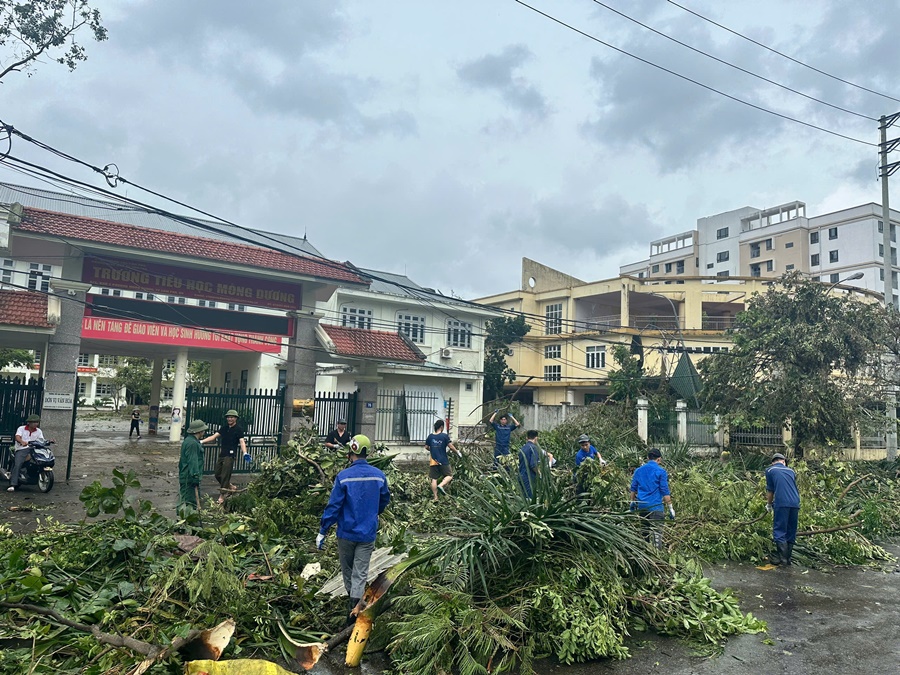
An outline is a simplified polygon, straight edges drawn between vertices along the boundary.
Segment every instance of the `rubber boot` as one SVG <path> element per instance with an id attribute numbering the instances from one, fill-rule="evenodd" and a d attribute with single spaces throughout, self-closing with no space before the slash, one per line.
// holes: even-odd
<path id="1" fill-rule="evenodd" d="M 792 566 L 792 554 L 794 543 L 789 541 L 786 545 L 786 552 L 785 559 L 783 564 L 787 566 Z"/>
<path id="2" fill-rule="evenodd" d="M 789 565 L 789 553 L 788 546 L 789 546 L 787 542 L 776 542 L 776 546 L 778 550 L 778 554 L 779 560 L 776 564 L 782 566 Z"/>
<path id="3" fill-rule="evenodd" d="M 356 622 L 356 616 L 352 615 L 351 613 L 356 606 L 360 602 L 361 598 L 355 598 L 351 597 L 348 601 L 348 617 L 346 625 L 350 625 Z"/>

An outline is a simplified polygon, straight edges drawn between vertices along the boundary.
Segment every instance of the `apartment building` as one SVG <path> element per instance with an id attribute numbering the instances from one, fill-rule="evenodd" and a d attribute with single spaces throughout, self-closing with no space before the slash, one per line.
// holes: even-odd
<path id="1" fill-rule="evenodd" d="M 836 283 L 856 273 L 864 275 L 858 280 L 848 281 L 848 285 L 884 294 L 884 256 L 882 207 L 872 202 L 809 218 L 805 202 L 795 201 L 764 209 L 746 207 L 698 219 L 696 229 L 651 242 L 649 259 L 625 265 L 620 268 L 620 274 L 640 278 L 662 279 L 665 284 L 678 283 L 688 277 L 745 277 L 776 278 L 787 272 L 798 271 L 825 283 Z M 889 253 L 893 270 L 891 282 L 895 290 L 898 286 L 897 252 L 894 244 Z M 900 219 L 900 212 L 891 209 L 890 238 L 896 243 L 896 226 Z"/>

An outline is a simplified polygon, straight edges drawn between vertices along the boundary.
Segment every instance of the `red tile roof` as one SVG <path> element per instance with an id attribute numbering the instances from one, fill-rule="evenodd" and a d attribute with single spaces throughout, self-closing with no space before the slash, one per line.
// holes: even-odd
<path id="1" fill-rule="evenodd" d="M 0 290 L 0 325 L 26 326 L 37 328 L 54 328 L 48 321 L 48 297 L 43 293 L 28 291 Z"/>
<path id="2" fill-rule="evenodd" d="M 182 234 L 48 211 L 29 207 L 25 209 L 22 221 L 13 227 L 21 231 L 55 236 L 64 239 L 100 243 L 226 262 L 267 269 L 284 271 L 331 280 L 363 284 L 367 283 L 345 264 L 278 252 L 271 249 Z"/>
<path id="3" fill-rule="evenodd" d="M 343 327 L 322 324 L 322 328 L 334 344 L 336 354 L 342 356 L 365 357 L 395 361 L 414 362 L 421 362 L 425 360 L 423 355 L 408 343 L 397 333 Z"/>

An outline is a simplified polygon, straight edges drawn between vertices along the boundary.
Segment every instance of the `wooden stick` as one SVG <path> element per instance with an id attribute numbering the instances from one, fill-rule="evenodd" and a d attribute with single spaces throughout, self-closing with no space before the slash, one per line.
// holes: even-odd
<path id="1" fill-rule="evenodd" d="M 837 506 L 852 488 L 859 483 L 864 480 L 871 477 L 873 474 L 866 474 L 848 484 L 838 497 L 835 502 L 835 506 Z"/>
<path id="2" fill-rule="evenodd" d="M 322 485 L 326 485 L 328 481 L 325 473 L 322 469 L 320 465 L 309 457 L 298 451 L 298 454 L 300 458 L 314 466 L 320 477 Z"/>

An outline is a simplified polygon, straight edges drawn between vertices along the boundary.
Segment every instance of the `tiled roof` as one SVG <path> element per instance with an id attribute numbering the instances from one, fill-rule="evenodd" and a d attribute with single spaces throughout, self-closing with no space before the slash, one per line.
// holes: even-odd
<path id="1" fill-rule="evenodd" d="M 362 284 L 367 283 L 342 263 L 316 260 L 312 258 L 282 253 L 265 248 L 135 226 L 31 208 L 25 208 L 22 222 L 14 226 L 18 231 L 50 235 L 69 240 L 76 240 L 106 244 L 238 264 L 258 268 L 284 271 L 331 280 Z"/>
<path id="2" fill-rule="evenodd" d="M 48 299 L 45 294 L 31 291 L 0 290 L 0 325 L 27 326 L 37 328 L 54 328 L 48 321 Z"/>
<path id="3" fill-rule="evenodd" d="M 424 362 L 424 356 L 401 337 L 398 333 L 351 328 L 323 324 L 321 327 L 334 344 L 336 354 L 342 356 L 364 357 L 396 361 L 417 362 Z"/>

